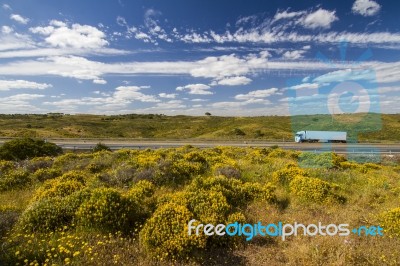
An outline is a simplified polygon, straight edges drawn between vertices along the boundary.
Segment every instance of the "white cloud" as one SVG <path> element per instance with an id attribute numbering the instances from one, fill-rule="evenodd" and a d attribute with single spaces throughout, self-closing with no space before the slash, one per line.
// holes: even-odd
<path id="1" fill-rule="evenodd" d="M 187 106 L 180 100 L 171 100 L 167 102 L 157 103 L 155 107 L 154 108 L 171 109 L 177 109 L 186 108 Z"/>
<path id="2" fill-rule="evenodd" d="M 50 88 L 53 86 L 50 84 L 43 83 L 39 83 L 23 80 L 0 80 L 0 91 L 6 91 L 14 89 L 45 89 Z"/>
<path id="3" fill-rule="evenodd" d="M 28 18 L 25 18 L 18 14 L 12 14 L 10 15 L 10 19 L 11 19 L 21 24 L 26 24 L 30 21 L 29 20 Z"/>
<path id="4" fill-rule="evenodd" d="M 379 11 L 381 7 L 378 3 L 372 0 L 356 0 L 353 5 L 352 8 L 352 12 L 356 14 L 359 14 L 363 16 L 372 16 L 376 15 Z"/>
<path id="5" fill-rule="evenodd" d="M 252 80 L 251 79 L 244 76 L 236 76 L 232 77 L 224 78 L 220 80 L 219 79 L 217 83 L 220 85 L 233 86 L 241 85 L 245 85 L 249 84 Z"/>
<path id="6" fill-rule="evenodd" d="M 180 86 L 175 89 L 178 91 L 183 91 L 187 90 L 189 94 L 202 95 L 209 95 L 214 93 L 208 90 L 212 87 L 204 84 L 190 84 L 185 86 Z"/>
<path id="7" fill-rule="evenodd" d="M 34 42 L 30 39 L 30 37 L 26 35 L 16 34 L 5 34 L 3 31 L 3 34 L 0 34 L 0 49 L 1 53 L 0 54 L 0 58 L 4 56 L 2 55 L 9 52 L 9 51 L 13 51 L 17 49 L 30 49 L 35 47 L 35 46 Z"/>
<path id="8" fill-rule="evenodd" d="M 101 84 L 102 85 L 107 84 L 107 81 L 103 79 L 94 79 L 93 82 L 95 84 Z"/>
<path id="9" fill-rule="evenodd" d="M 143 88 L 136 86 L 119 86 L 121 87 L 117 87 L 115 93 L 113 94 L 113 98 L 120 100 L 136 101 L 147 102 L 158 102 L 161 100 L 158 100 L 155 96 L 151 95 L 146 95 L 139 91 Z"/>
<path id="10" fill-rule="evenodd" d="M 291 89 L 296 90 L 307 89 L 318 89 L 320 86 L 320 84 L 316 83 L 302 83 L 304 84 L 295 85 L 288 88 Z"/>
<path id="11" fill-rule="evenodd" d="M 165 93 L 161 93 L 157 95 L 160 95 L 158 96 L 162 98 L 173 99 L 178 95 L 176 94 L 169 94 Z"/>
<path id="12" fill-rule="evenodd" d="M 40 34 L 46 36 L 45 41 L 53 47 L 67 48 L 90 49 L 94 49 L 101 48 L 108 45 L 108 41 L 105 39 L 106 35 L 101 31 L 95 27 L 87 25 L 74 24 L 70 27 L 67 26 L 66 23 L 60 21 L 52 20 L 49 25 L 51 26 L 30 28 L 30 32 Z"/>
<path id="13" fill-rule="evenodd" d="M 42 104 L 53 106 L 57 106 L 57 108 L 66 108 L 69 110 L 75 110 L 79 106 L 92 106 L 108 110 L 124 108 L 128 106 L 131 103 L 136 101 L 146 103 L 157 103 L 161 101 L 154 95 L 148 95 L 141 92 L 143 88 L 138 86 L 121 86 L 116 88 L 112 95 L 106 94 L 99 92 L 95 91 L 94 93 L 105 97 L 85 97 L 78 99 L 64 99 L 59 101 L 49 102 L 45 102 Z"/>
<path id="14" fill-rule="evenodd" d="M 3 4 L 2 7 L 4 10 L 11 10 L 13 9 L 9 6 L 11 5 L 5 4 Z"/>
<path id="15" fill-rule="evenodd" d="M 5 97 L 6 101 L 27 101 L 36 99 L 45 97 L 45 95 L 33 94 L 16 94 L 18 95 L 14 95 L 7 97 Z"/>
<path id="16" fill-rule="evenodd" d="M 375 79 L 375 75 L 372 69 L 342 69 L 340 70 L 334 71 L 317 77 L 313 79 L 313 82 L 319 83 L 323 83 L 340 82 L 354 80 L 370 80 Z"/>
<path id="17" fill-rule="evenodd" d="M 335 11 L 330 11 L 320 8 L 319 9 L 311 13 L 310 13 L 303 17 L 299 20 L 300 24 L 307 28 L 313 29 L 320 28 L 326 29 L 331 27 L 331 25 L 334 21 L 338 20 L 337 16 L 335 15 Z"/>
<path id="18" fill-rule="evenodd" d="M 294 50 L 292 51 L 287 51 L 283 54 L 283 58 L 291 60 L 294 60 L 299 59 L 305 57 L 302 55 L 306 52 L 302 50 Z"/>
<path id="19" fill-rule="evenodd" d="M 205 102 L 209 100 L 205 99 L 196 98 L 191 100 L 193 102 Z"/>
<path id="20" fill-rule="evenodd" d="M 168 75 L 190 75 L 194 77 L 209 78 L 216 80 L 222 80 L 226 78 L 248 75 L 253 75 L 268 70 L 281 70 L 285 69 L 300 70 L 311 70 L 338 69 L 334 66 L 314 61 L 304 61 L 300 62 L 292 61 L 288 62 L 276 61 L 269 62 L 264 53 L 241 56 L 231 55 L 216 57 L 207 57 L 204 59 L 196 61 L 178 61 L 172 62 L 168 61 L 160 62 L 155 61 L 149 62 L 127 62 L 105 63 L 89 60 L 85 58 L 77 56 L 51 56 L 34 60 L 15 61 L 6 63 L 0 65 L 0 75 L 23 75 L 30 76 L 51 75 L 74 78 L 82 80 L 101 80 L 103 75 L 128 75 L 145 74 Z"/>
<path id="21" fill-rule="evenodd" d="M 251 100 L 257 98 L 266 98 L 271 96 L 277 93 L 278 91 L 278 89 L 276 88 L 272 88 L 270 89 L 259 90 L 253 91 L 248 92 L 250 93 L 244 94 L 239 94 L 234 97 L 237 100 Z"/>
<path id="22" fill-rule="evenodd" d="M 279 12 L 278 10 L 273 19 L 273 21 L 277 21 L 283 19 L 289 19 L 300 16 L 304 15 L 307 12 L 303 11 L 293 12 L 288 12 L 288 10 L 283 10 L 285 11 Z"/>
<path id="23" fill-rule="evenodd" d="M 2 26 L 1 28 L 1 32 L 4 34 L 9 34 L 13 32 L 14 31 L 13 28 L 10 27 L 5 25 L 6 26 Z"/>
<path id="24" fill-rule="evenodd" d="M 16 94 L 18 95 L 14 95 L 6 97 L 1 97 L 0 100 L 0 112 L 3 113 L 38 113 L 45 112 L 45 110 L 31 104 L 30 101 L 33 100 L 45 97 L 45 95 L 33 94 Z"/>

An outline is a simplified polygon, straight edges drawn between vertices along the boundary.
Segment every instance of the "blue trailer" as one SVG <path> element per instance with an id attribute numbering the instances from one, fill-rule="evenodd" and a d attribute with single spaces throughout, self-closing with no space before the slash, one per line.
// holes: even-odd
<path id="1" fill-rule="evenodd" d="M 304 130 L 306 131 L 298 131 L 295 135 L 295 142 L 299 143 L 306 142 L 327 142 L 346 143 L 347 141 L 347 132 L 337 131 L 308 131 Z"/>

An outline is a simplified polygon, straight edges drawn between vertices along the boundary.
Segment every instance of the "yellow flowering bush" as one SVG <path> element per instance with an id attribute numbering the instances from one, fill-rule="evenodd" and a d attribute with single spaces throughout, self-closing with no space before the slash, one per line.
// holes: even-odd
<path id="1" fill-rule="evenodd" d="M 151 182 L 146 180 L 141 180 L 135 184 L 134 185 L 129 191 L 128 193 L 131 197 L 139 199 L 141 199 L 145 197 L 151 197 L 154 193 L 155 189 L 155 185 Z"/>
<path id="2" fill-rule="evenodd" d="M 22 214 L 18 222 L 19 228 L 23 231 L 33 232 L 36 231 L 52 231 L 65 225 L 71 223 L 74 217 L 75 210 L 68 205 L 64 198 L 55 197 L 53 198 L 45 198 L 41 200 L 35 202 L 30 205 Z"/>
<path id="3" fill-rule="evenodd" d="M 188 207 L 197 219 L 204 223 L 208 223 L 217 224 L 223 222 L 231 208 L 223 194 L 219 191 L 205 191 L 203 190 L 198 192 L 188 193 Z"/>
<path id="4" fill-rule="evenodd" d="M 282 158 L 293 159 L 297 159 L 300 154 L 300 152 L 299 151 L 289 150 L 284 150 L 280 148 L 276 148 L 269 152 L 268 157 L 271 158 Z"/>
<path id="5" fill-rule="evenodd" d="M 188 236 L 188 222 L 193 218 L 193 214 L 184 206 L 173 203 L 167 203 L 156 210 L 150 219 L 147 220 L 140 232 L 140 241 L 147 251 L 154 255 L 157 258 L 161 260 L 167 258 L 174 259 L 181 258 L 195 250 L 206 246 L 206 239 L 204 235 L 197 236 L 194 234 Z"/>
<path id="6" fill-rule="evenodd" d="M 288 164 L 283 168 L 281 169 L 276 171 L 272 174 L 272 178 L 274 183 L 284 185 L 284 186 L 289 184 L 295 176 L 300 175 L 305 176 L 306 172 L 302 169 L 296 166 L 295 164 L 291 163 L 292 164 Z"/>
<path id="7" fill-rule="evenodd" d="M 5 173 L 15 168 L 15 162 L 3 160 L 0 160 L 0 176 Z"/>
<path id="8" fill-rule="evenodd" d="M 22 169 L 18 169 L 13 171 L 8 171 L 4 173 L 0 174 L 0 192 L 2 191 L 11 190 L 15 189 L 22 188 L 30 184 L 32 180 L 31 179 L 29 173 Z"/>
<path id="9" fill-rule="evenodd" d="M 64 181 L 60 179 L 52 179 L 54 180 L 49 180 L 44 183 L 35 193 L 34 198 L 33 196 L 33 201 L 37 201 L 42 199 L 56 197 L 64 197 L 69 195 L 76 191 L 80 190 L 84 188 L 84 186 L 82 183 L 75 180 L 68 180 Z"/>
<path id="10" fill-rule="evenodd" d="M 116 190 L 111 188 L 99 188 L 93 190 L 89 199 L 81 204 L 76 213 L 77 220 L 79 224 L 85 227 L 94 228 L 106 231 L 122 231 L 126 232 L 133 231 L 134 224 L 138 218 L 136 215 L 138 207 L 126 197 Z"/>
<path id="11" fill-rule="evenodd" d="M 400 207 L 390 210 L 385 212 L 380 215 L 380 221 L 385 233 L 386 233 L 393 236 L 400 237 Z"/>
<path id="12" fill-rule="evenodd" d="M 337 202 L 342 203 L 346 200 L 343 197 L 337 194 L 339 187 L 338 185 L 321 180 L 317 178 L 305 177 L 300 175 L 296 175 L 289 184 L 290 192 L 301 201 L 307 202 L 324 203 L 333 203 Z"/>
<path id="13" fill-rule="evenodd" d="M 50 168 L 40 168 L 34 172 L 33 177 L 37 180 L 41 182 L 46 181 L 44 180 L 52 179 L 56 177 L 61 176 L 62 172 L 58 169 Z"/>
<path id="14" fill-rule="evenodd" d="M 228 203 L 233 206 L 240 206 L 245 205 L 256 198 L 260 198 L 265 199 L 269 202 L 273 202 L 275 199 L 274 191 L 275 187 L 271 184 L 262 185 L 257 183 L 242 182 L 242 181 L 235 179 L 228 178 L 224 176 L 219 176 L 215 177 L 199 177 L 194 179 L 191 184 L 187 187 L 188 191 L 196 192 L 201 190 L 212 191 L 218 191 L 222 193 L 226 198 Z"/>

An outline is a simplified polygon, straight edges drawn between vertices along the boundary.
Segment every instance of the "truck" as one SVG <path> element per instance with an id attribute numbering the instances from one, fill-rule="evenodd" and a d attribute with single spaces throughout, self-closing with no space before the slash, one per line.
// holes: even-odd
<path id="1" fill-rule="evenodd" d="M 295 142 L 299 143 L 306 142 L 329 142 L 342 143 L 346 143 L 347 141 L 347 132 L 339 131 L 311 131 L 303 130 L 305 131 L 300 131 L 296 132 L 295 137 Z"/>

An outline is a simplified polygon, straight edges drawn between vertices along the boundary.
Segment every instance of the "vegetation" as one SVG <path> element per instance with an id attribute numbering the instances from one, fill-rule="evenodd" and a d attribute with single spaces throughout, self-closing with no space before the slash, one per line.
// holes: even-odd
<path id="1" fill-rule="evenodd" d="M 16 139 L 9 141 L 5 143 L 0 148 L 0 159 L 5 160 L 22 160 L 36 157 L 45 156 L 54 156 L 58 155 L 62 153 L 62 148 L 52 143 L 48 143 L 43 140 L 28 138 L 21 139 Z"/>
<path id="2" fill-rule="evenodd" d="M 286 151 L 279 148 L 248 148 L 220 147 L 203 149 L 185 146 L 175 149 L 102 151 L 87 153 L 67 153 L 62 155 L 38 157 L 22 160 L 0 160 L 0 265 L 102 265 L 106 264 L 129 265 L 244 265 L 279 265 L 283 264 L 296 265 L 396 265 L 400 264 L 400 157 L 384 157 L 380 163 L 355 163 L 335 154 L 317 154 Z M 345 237 L 335 236 L 292 236 L 284 241 L 280 238 L 256 236 L 249 242 L 242 236 L 188 235 L 188 221 L 196 219 L 195 226 L 201 223 L 226 224 L 236 222 L 254 224 L 259 221 L 264 224 L 281 222 L 288 223 L 347 223 L 352 227 L 379 225 L 384 228 L 384 236 L 370 236 L 351 234 Z"/>
<path id="3" fill-rule="evenodd" d="M 369 142 L 400 141 L 400 114 L 344 114 L 332 116 L 328 115 L 288 116 L 234 117 L 220 117 L 206 114 L 202 116 L 195 117 L 189 116 L 169 116 L 153 114 L 106 115 L 67 115 L 59 114 L 29 115 L 0 115 L 0 136 L 5 137 L 60 138 L 135 138 L 168 139 L 192 139 L 230 140 L 243 139 L 268 140 L 272 141 L 293 140 L 293 132 L 300 130 L 339 130 L 348 131 L 350 139 L 356 139 L 362 142 Z"/>

